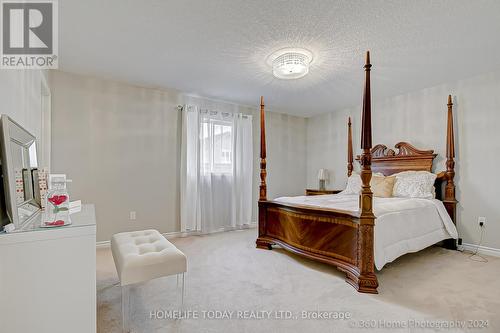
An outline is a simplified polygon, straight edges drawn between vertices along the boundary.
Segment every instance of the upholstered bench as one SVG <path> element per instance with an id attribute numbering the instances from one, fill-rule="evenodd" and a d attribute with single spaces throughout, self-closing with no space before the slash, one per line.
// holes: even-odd
<path id="1" fill-rule="evenodd" d="M 111 248 L 113 257 L 122 289 L 122 318 L 124 331 L 128 333 L 129 299 L 128 285 L 134 284 L 151 280 L 157 278 L 177 274 L 177 279 L 182 273 L 182 304 L 184 300 L 184 274 L 187 270 L 187 263 L 186 256 L 156 230 L 143 230 L 145 231 L 124 232 L 113 235 L 111 241 Z"/>

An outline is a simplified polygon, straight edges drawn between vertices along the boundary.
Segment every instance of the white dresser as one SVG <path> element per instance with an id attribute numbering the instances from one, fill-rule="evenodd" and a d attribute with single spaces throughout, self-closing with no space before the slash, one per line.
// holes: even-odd
<path id="1" fill-rule="evenodd" d="M 93 205 L 82 205 L 82 211 L 71 215 L 72 225 L 51 229 L 33 227 L 21 232 L 0 235 L 0 331 L 12 333 L 96 333 L 96 280 L 95 276 L 96 234 L 95 211 Z"/>

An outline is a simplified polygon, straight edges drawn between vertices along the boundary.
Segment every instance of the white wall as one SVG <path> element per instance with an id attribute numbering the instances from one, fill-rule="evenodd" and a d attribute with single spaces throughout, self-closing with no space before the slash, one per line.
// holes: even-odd
<path id="1" fill-rule="evenodd" d="M 266 112 L 266 119 L 267 167 L 267 184 L 268 198 L 273 199 L 280 196 L 301 195 L 305 194 L 306 182 L 306 163 L 305 159 L 306 153 L 306 139 L 307 119 L 273 112 Z M 254 150 L 259 154 L 260 148 L 260 126 L 258 122 L 259 117 L 258 114 L 254 117 L 257 121 L 254 122 L 254 138 L 255 146 Z M 255 158 L 256 163 L 254 167 L 257 171 L 256 175 L 260 178 L 260 161 L 257 155 Z"/>
<path id="2" fill-rule="evenodd" d="M 496 167 L 500 161 L 500 131 L 500 72 L 495 72 L 402 95 L 380 101 L 376 101 L 376 89 L 373 94 L 374 102 L 372 107 L 373 117 L 373 144 L 381 143 L 392 146 L 399 141 L 407 141 L 422 149 L 434 149 L 439 155 L 435 172 L 444 170 L 447 106 L 447 95 L 452 94 L 454 98 L 456 148 L 457 152 L 456 165 L 457 198 L 459 202 L 458 211 L 458 225 L 459 233 L 465 243 L 479 243 L 478 215 L 487 217 L 486 229 L 483 245 L 500 249 L 500 206 L 497 202 L 499 182 L 496 178 Z M 307 125 L 307 186 L 317 186 L 316 174 L 319 168 L 328 168 L 333 175 L 333 182 L 329 183 L 329 188 L 343 188 L 346 180 L 347 129 L 347 116 L 353 116 L 353 135 L 355 154 L 359 154 L 361 106 L 351 108 L 309 118 Z"/>
<path id="3" fill-rule="evenodd" d="M 39 158 L 45 156 L 45 137 L 42 139 L 42 132 L 46 132 L 47 128 L 42 128 L 42 119 L 44 115 L 42 112 L 42 88 L 46 79 L 46 72 L 37 70 L 0 70 L 0 94 L 1 108 L 0 113 L 8 115 L 36 137 Z M 45 161 L 41 160 L 39 164 L 44 165 Z"/>
<path id="4" fill-rule="evenodd" d="M 258 167 L 259 138 L 258 111 L 253 108 L 201 98 L 186 96 L 175 90 L 161 90 L 146 88 L 90 77 L 51 70 L 50 81 L 52 92 L 52 171 L 66 173 L 74 181 L 70 186 L 70 193 L 73 198 L 96 204 L 98 241 L 108 240 L 112 234 L 123 231 L 151 228 L 155 228 L 162 232 L 179 231 L 179 191 L 181 118 L 176 105 L 189 103 L 224 111 L 237 111 L 254 115 L 254 216 L 256 222 L 256 204 L 258 196 Z M 269 161 L 268 168 L 270 176 L 268 189 L 271 197 L 278 195 L 303 193 L 306 181 L 305 149 L 306 143 L 306 119 L 273 113 L 268 113 L 267 117 Z M 129 211 L 137 211 L 137 220 L 132 222 L 129 218 Z"/>
<path id="5" fill-rule="evenodd" d="M 178 216 L 177 176 L 178 154 L 178 128 L 179 117 L 176 107 L 180 100 L 176 93 L 143 88 L 55 71 L 50 72 L 50 81 L 52 92 L 52 173 L 66 173 L 73 182 L 69 187 L 71 199 L 81 199 L 87 203 L 95 203 L 97 218 L 97 240 L 109 240 L 110 236 L 116 232 L 150 228 L 155 228 L 163 232 L 176 231 Z M 137 220 L 132 222 L 129 218 L 129 211 L 137 211 Z"/>

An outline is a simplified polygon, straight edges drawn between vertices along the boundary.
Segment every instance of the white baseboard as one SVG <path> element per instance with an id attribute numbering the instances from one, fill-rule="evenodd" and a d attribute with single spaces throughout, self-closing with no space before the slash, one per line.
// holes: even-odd
<path id="1" fill-rule="evenodd" d="M 458 246 L 458 249 L 464 251 L 475 252 L 477 248 L 478 253 L 491 256 L 500 257 L 500 249 L 493 248 L 484 246 L 479 246 L 475 244 L 465 243 L 461 244 L 463 245 Z"/>
<path id="2" fill-rule="evenodd" d="M 110 246 L 110 241 L 108 240 L 106 241 L 102 241 L 96 242 L 96 249 L 100 249 L 109 248 Z"/>
<path id="3" fill-rule="evenodd" d="M 176 238 L 178 238 L 191 236 L 208 235 L 195 231 L 191 232 L 183 232 L 177 231 L 175 232 L 169 232 L 161 234 L 167 239 Z M 256 228 L 257 227 L 257 223 L 252 223 L 241 228 L 237 227 L 232 229 L 228 229 L 216 231 L 209 233 L 210 234 L 221 232 L 234 231 L 248 229 Z M 106 241 L 102 241 L 96 242 L 96 249 L 110 248 L 110 241 L 108 240 Z"/>

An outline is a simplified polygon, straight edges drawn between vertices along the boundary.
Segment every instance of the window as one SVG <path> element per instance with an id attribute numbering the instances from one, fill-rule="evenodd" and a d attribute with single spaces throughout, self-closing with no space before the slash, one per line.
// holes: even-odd
<path id="1" fill-rule="evenodd" d="M 180 186 L 181 192 L 180 213 L 181 231 L 198 231 L 202 233 L 238 228 L 252 222 L 253 162 L 252 117 L 237 113 L 228 113 L 217 111 L 203 110 L 198 107 L 187 106 L 183 109 L 182 148 L 181 146 L 182 165 Z"/>
<path id="2" fill-rule="evenodd" d="M 233 159 L 232 146 L 232 123 L 225 121 L 206 118 L 202 120 L 200 132 L 201 138 L 201 146 L 202 154 L 201 158 L 203 171 L 207 173 L 231 173 L 233 167 L 232 163 Z"/>

